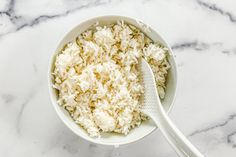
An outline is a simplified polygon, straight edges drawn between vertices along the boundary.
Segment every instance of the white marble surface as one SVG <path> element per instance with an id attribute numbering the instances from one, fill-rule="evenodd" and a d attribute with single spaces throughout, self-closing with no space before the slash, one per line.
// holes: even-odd
<path id="1" fill-rule="evenodd" d="M 171 117 L 176 124 L 207 157 L 236 157 L 236 151 L 236 22 L 236 2 L 232 0 L 223 1 L 219 0 L 134 0 L 127 1 L 115 0 L 42 0 L 38 1 L 26 0 L 0 0 L 0 7 L 0 157 L 37 157 L 41 156 L 52 157 L 72 157 L 76 156 L 85 157 L 128 157 L 132 156 L 137 157 L 169 157 L 176 156 L 158 130 L 141 141 L 115 149 L 111 147 L 99 146 L 85 141 L 73 134 L 59 119 L 50 102 L 47 84 L 47 69 L 50 56 L 60 38 L 70 29 L 84 19 L 99 15 L 116 14 L 137 17 L 161 32 L 169 42 L 173 49 L 178 64 L 179 80 L 179 87 L 175 106 L 171 113 Z"/>

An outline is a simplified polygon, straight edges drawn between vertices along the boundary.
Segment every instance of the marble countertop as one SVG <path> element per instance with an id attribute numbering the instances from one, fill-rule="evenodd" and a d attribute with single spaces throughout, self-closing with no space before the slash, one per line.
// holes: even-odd
<path id="1" fill-rule="evenodd" d="M 156 131 L 149 136 L 135 143 L 115 148 L 92 144 L 78 137 L 67 128 L 58 117 L 51 104 L 49 97 L 47 83 L 47 72 L 49 59 L 59 39 L 75 25 L 88 18 L 100 15 L 116 14 L 134 17 L 140 19 L 162 33 L 173 49 L 178 66 L 179 80 L 178 92 L 174 107 L 170 115 L 172 119 L 176 124 L 190 140 L 195 145 L 208 157 L 236 157 L 236 151 L 236 22 L 236 2 L 232 0 L 223 1 L 219 0 L 131 0 L 44 0 L 37 1 L 22 0 L 0 0 L 0 7 L 0 157 L 27 157 L 32 156 L 37 157 L 41 156 L 50 157 L 73 157 L 78 156 L 95 157 L 141 157 L 145 156 L 152 157 L 172 157 L 176 156 L 159 131 Z"/>

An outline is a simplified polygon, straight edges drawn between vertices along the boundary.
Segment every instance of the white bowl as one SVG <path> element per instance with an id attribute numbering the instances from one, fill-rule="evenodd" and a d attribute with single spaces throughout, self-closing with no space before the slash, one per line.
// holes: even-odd
<path id="1" fill-rule="evenodd" d="M 97 144 L 110 145 L 117 146 L 130 143 L 139 140 L 153 132 L 157 128 L 154 123 L 150 120 L 142 123 L 139 127 L 135 128 L 127 135 L 122 135 L 114 133 L 109 133 L 103 134 L 101 138 L 91 138 L 83 128 L 75 123 L 67 112 L 62 107 L 57 104 L 57 98 L 58 96 L 56 90 L 52 88 L 53 81 L 51 73 L 54 68 L 54 64 L 55 58 L 60 51 L 63 47 L 67 43 L 74 40 L 78 35 L 86 30 L 97 22 L 99 22 L 99 25 L 104 25 L 112 23 L 116 23 L 118 20 L 122 20 L 127 23 L 131 24 L 135 26 L 141 30 L 156 43 L 156 41 L 160 42 L 168 48 L 170 53 L 168 57 L 171 67 L 168 74 L 167 81 L 166 96 L 162 102 L 164 107 L 168 113 L 173 105 L 173 103 L 176 91 L 177 83 L 177 77 L 176 64 L 170 47 L 167 43 L 160 35 L 158 32 L 149 27 L 150 32 L 145 32 L 146 27 L 147 25 L 142 26 L 138 20 L 130 18 L 121 16 L 101 16 L 103 17 L 98 17 L 90 19 L 86 21 L 82 22 L 66 34 L 60 42 L 57 47 L 51 59 L 48 76 L 49 84 L 49 90 L 52 103 L 58 115 L 61 119 L 66 125 L 68 127 L 76 134 L 84 139 Z"/>

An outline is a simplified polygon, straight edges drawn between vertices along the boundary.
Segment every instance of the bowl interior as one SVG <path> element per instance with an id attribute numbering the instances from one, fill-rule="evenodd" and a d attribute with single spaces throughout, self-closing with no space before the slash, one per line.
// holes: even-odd
<path id="1" fill-rule="evenodd" d="M 168 57 L 169 61 L 171 65 L 171 68 L 168 74 L 167 81 L 166 96 L 162 102 L 165 109 L 168 113 L 170 111 L 175 96 L 177 79 L 176 74 L 176 67 L 170 47 L 168 45 L 161 37 L 158 33 L 150 28 L 150 32 L 144 32 L 145 28 L 139 24 L 136 20 L 130 18 L 118 16 L 104 16 L 102 17 L 94 18 L 87 21 L 83 22 L 70 31 L 65 36 L 60 42 L 53 56 L 50 64 L 49 77 L 49 88 L 52 102 L 59 116 L 66 125 L 75 133 L 81 137 L 89 141 L 99 144 L 112 145 L 116 145 L 127 144 L 138 140 L 151 133 L 156 127 L 154 123 L 150 120 L 144 122 L 138 127 L 134 129 L 127 135 L 122 135 L 114 133 L 110 133 L 102 134 L 102 138 L 91 138 L 84 129 L 76 124 L 65 110 L 57 104 L 57 91 L 52 88 L 53 81 L 51 73 L 54 68 L 54 62 L 56 56 L 63 47 L 67 43 L 74 40 L 78 35 L 86 30 L 91 27 L 93 27 L 96 22 L 99 22 L 99 25 L 105 25 L 115 23 L 119 20 L 122 20 L 127 23 L 131 24 L 135 26 L 141 30 L 149 37 L 155 42 L 157 41 L 162 43 L 164 45 L 169 48 L 170 55 Z"/>

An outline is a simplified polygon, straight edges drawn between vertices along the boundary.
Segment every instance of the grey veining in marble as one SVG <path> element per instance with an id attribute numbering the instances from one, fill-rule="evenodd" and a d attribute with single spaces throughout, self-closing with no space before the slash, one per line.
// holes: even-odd
<path id="1" fill-rule="evenodd" d="M 178 44 L 173 45 L 172 48 L 173 50 L 180 49 L 184 49 L 189 48 L 194 49 L 199 51 L 204 50 L 205 50 L 210 47 L 209 46 L 207 43 L 203 43 L 196 41 L 192 41 L 194 42 L 186 42 Z"/>
<path id="2" fill-rule="evenodd" d="M 156 131 L 149 136 L 137 142 L 117 148 L 96 145 L 83 140 L 70 131 L 59 119 L 51 104 L 48 93 L 47 78 L 48 62 L 58 42 L 66 32 L 82 21 L 91 17 L 112 14 L 128 16 L 140 19 L 161 33 L 169 43 L 173 49 L 178 67 L 178 73 L 179 87 L 174 107 L 170 115 L 174 122 L 207 157 L 236 157 L 236 151 L 236 59 L 236 2 L 232 0 L 223 1 L 217 0 L 126 0 L 42 0 L 38 1 L 26 0 L 0 0 L 0 7 L 0 136 L 0 156 L 9 157 L 41 156 L 52 157 L 79 157 L 128 157 L 132 156 L 139 157 L 147 156 L 154 157 L 168 157 L 176 156 L 159 131 Z"/>
<path id="3" fill-rule="evenodd" d="M 204 2 L 200 0 L 197 0 L 197 2 L 200 6 L 204 6 L 203 7 L 216 12 L 224 16 L 228 17 L 231 22 L 236 22 L 236 17 L 231 13 L 227 11 L 222 9 L 218 6 L 216 4 L 212 4 L 210 1 L 210 3 Z"/>
<path id="4" fill-rule="evenodd" d="M 3 18 L 5 15 L 8 21 L 9 19 L 10 24 L 13 24 L 13 28 L 10 28 L 1 34 L 0 33 L 1 36 L 6 34 L 20 30 L 24 28 L 25 27 L 31 27 L 37 25 L 42 22 L 51 19 L 66 16 L 69 14 L 81 9 L 85 9 L 91 7 L 97 6 L 109 3 L 111 1 L 103 1 L 99 0 L 87 1 L 87 2 L 82 0 L 76 1 L 72 1 L 67 4 L 69 2 L 64 1 L 65 5 L 69 5 L 69 7 L 61 8 L 59 9 L 63 9 L 58 11 L 60 12 L 56 12 L 51 14 L 39 14 L 38 16 L 26 17 L 19 14 L 15 11 L 15 0 L 10 0 L 7 6 L 7 9 L 2 11 L 0 11 L 0 16 L 1 14 Z M 24 0 L 23 2 L 20 3 L 24 3 Z"/>

